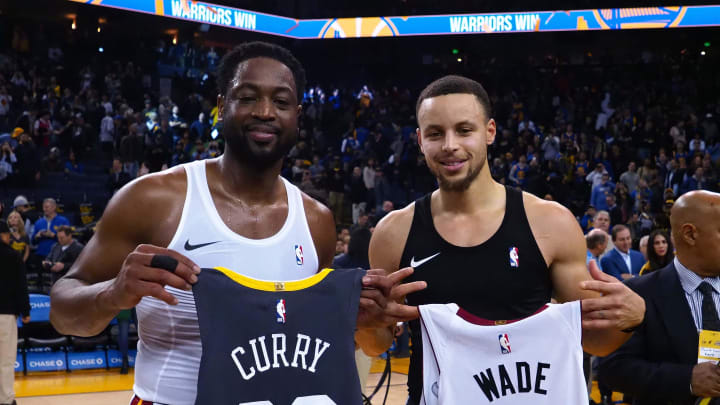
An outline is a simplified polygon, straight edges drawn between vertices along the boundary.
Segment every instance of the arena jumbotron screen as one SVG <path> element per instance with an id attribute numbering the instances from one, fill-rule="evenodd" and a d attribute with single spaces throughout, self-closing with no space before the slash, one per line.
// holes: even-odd
<path id="1" fill-rule="evenodd" d="M 703 27 L 720 26 L 720 5 L 626 8 L 498 13 L 444 15 L 388 16 L 347 18 L 297 19 L 291 17 L 274 15 L 208 3 L 185 0 L 69 0 L 77 2 L 151 14 L 230 28 L 301 39 L 348 38 L 402 36 L 534 32 L 630 29 L 655 29 L 683 27 Z"/>

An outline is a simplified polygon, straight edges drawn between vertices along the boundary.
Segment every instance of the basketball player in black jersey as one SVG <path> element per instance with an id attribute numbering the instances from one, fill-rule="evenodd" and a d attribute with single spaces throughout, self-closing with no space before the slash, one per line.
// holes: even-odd
<path id="1" fill-rule="evenodd" d="M 553 297 L 561 302 L 583 299 L 583 348 L 590 353 L 606 356 L 628 339 L 630 330 L 642 322 L 645 310 L 644 300 L 615 279 L 602 273 L 593 262 L 588 273 L 585 240 L 576 219 L 565 207 L 504 186 L 493 180 L 486 162 L 488 146 L 494 141 L 496 130 L 487 94 L 479 83 L 460 76 L 447 76 L 432 83 L 422 92 L 417 103 L 418 140 L 429 167 L 438 179 L 439 189 L 403 209 L 390 213 L 377 226 L 370 244 L 370 265 L 375 268 L 398 269 L 410 266 L 416 270 L 407 281 L 427 281 L 427 289 L 407 295 L 409 305 L 453 302 L 482 318 L 494 320 L 510 320 L 529 316 Z M 418 404 L 422 387 L 421 334 L 416 320 L 411 325 L 413 344 L 409 378 L 410 404 Z M 389 329 L 378 329 L 375 338 L 389 347 L 392 337 Z"/>

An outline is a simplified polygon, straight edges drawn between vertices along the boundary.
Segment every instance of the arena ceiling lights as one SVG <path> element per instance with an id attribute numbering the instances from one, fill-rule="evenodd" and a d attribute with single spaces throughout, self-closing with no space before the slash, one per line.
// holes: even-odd
<path id="1" fill-rule="evenodd" d="M 473 14 L 344 18 L 308 19 L 301 20 L 190 0 L 68 0 L 76 2 L 133 11 L 229 28 L 300 39 L 347 38 L 432 35 L 504 33 L 596 30 L 679 28 L 684 27 L 705 27 L 720 26 L 720 5 L 601 9 Z"/>

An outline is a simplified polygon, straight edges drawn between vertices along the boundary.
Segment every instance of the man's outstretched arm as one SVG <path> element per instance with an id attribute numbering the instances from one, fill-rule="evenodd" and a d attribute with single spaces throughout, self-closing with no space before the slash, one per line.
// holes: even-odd
<path id="1" fill-rule="evenodd" d="M 532 231 L 544 239 L 544 244 L 549 250 L 548 255 L 551 259 L 550 268 L 555 298 L 560 302 L 582 300 L 583 347 L 586 352 L 599 356 L 606 356 L 621 346 L 632 335 L 622 331 L 639 326 L 645 315 L 645 301 L 628 287 L 615 278 L 602 272 L 592 260 L 589 269 L 586 264 L 586 243 L 578 224 L 573 215 L 565 208 L 558 204 L 543 202 L 539 213 L 534 214 L 532 222 L 537 226 Z"/>
<path id="2" fill-rule="evenodd" d="M 174 232 L 173 224 L 160 218 L 179 218 L 176 205 L 182 206 L 184 198 L 180 198 L 179 203 L 172 203 L 180 194 L 168 187 L 167 174 L 148 177 L 130 184 L 117 193 L 108 205 L 94 235 L 67 274 L 54 285 L 51 294 L 50 322 L 62 334 L 81 336 L 91 336 L 100 333 L 117 314 L 120 310 L 134 307 L 143 296 L 153 296 L 172 305 L 176 303 L 175 297 L 164 289 L 165 284 L 182 289 L 189 289 L 199 268 L 188 259 L 176 252 L 149 243 L 155 243 L 167 246 L 157 235 L 171 228 L 170 237 Z M 179 263 L 175 273 L 149 266 L 154 254 L 172 255 Z M 162 181 L 159 176 L 166 176 Z"/>

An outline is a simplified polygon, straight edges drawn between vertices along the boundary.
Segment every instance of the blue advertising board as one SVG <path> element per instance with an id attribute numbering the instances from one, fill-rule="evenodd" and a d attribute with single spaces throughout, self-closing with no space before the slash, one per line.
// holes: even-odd
<path id="1" fill-rule="evenodd" d="M 84 352 L 69 352 L 67 355 L 68 370 L 93 369 L 103 369 L 107 367 L 107 362 L 105 350 L 96 350 L 98 351 Z"/>
<path id="2" fill-rule="evenodd" d="M 55 352 L 29 352 L 26 354 L 27 366 L 27 372 L 44 371 L 63 371 L 67 369 L 67 361 L 65 352 L 59 351 Z"/>

